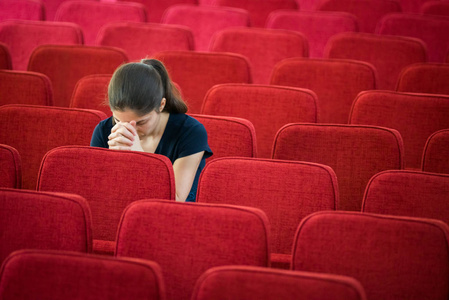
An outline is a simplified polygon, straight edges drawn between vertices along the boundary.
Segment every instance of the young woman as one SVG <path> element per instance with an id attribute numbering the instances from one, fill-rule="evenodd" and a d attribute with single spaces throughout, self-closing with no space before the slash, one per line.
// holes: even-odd
<path id="1" fill-rule="evenodd" d="M 211 156 L 212 152 L 208 145 L 207 138 L 207 133 L 203 125 L 193 118 L 185 114 L 188 106 L 182 101 L 178 91 L 171 81 L 164 66 L 160 61 L 153 59 L 146 59 L 139 63 L 131 63 L 125 64 L 118 68 L 113 75 L 109 84 L 108 91 L 109 103 L 113 116 L 100 122 L 95 128 L 91 142 L 91 146 L 120 150 L 142 151 L 167 156 L 172 162 L 175 176 L 176 194 L 176 201 L 195 201 L 198 179 L 201 172 L 205 165 L 205 159 Z"/>

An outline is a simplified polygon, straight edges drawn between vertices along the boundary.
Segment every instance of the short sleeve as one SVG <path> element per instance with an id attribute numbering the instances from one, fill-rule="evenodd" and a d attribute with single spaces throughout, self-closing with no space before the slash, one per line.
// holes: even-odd
<path id="1" fill-rule="evenodd" d="M 209 158 L 213 154 L 208 144 L 208 139 L 207 132 L 203 125 L 196 120 L 195 121 L 195 125 L 190 127 L 188 131 L 184 134 L 182 139 L 179 144 L 179 149 L 178 158 L 188 156 L 200 152 L 205 151 L 203 159 Z"/>
<path id="2" fill-rule="evenodd" d="M 90 144 L 90 146 L 94 147 L 109 148 L 108 144 L 107 143 L 109 134 L 106 135 L 109 126 L 108 125 L 108 119 L 101 121 L 95 128 L 93 132 Z M 109 131 L 110 133 L 110 128 Z"/>

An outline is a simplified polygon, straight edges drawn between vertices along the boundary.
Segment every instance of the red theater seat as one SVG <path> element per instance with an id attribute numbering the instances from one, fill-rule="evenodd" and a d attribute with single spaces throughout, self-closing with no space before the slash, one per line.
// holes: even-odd
<path id="1" fill-rule="evenodd" d="M 101 148 L 73 146 L 55 148 L 48 152 L 43 159 L 39 174 L 37 189 L 43 191 L 74 193 L 83 196 L 87 201 L 92 211 L 94 248 L 94 252 L 112 254 L 118 225 L 122 213 L 127 205 L 134 201 L 150 197 L 171 200 L 175 200 L 175 190 L 173 169 L 170 161 L 166 156 L 139 152 L 112 150 Z"/>
<path id="2" fill-rule="evenodd" d="M 228 299 L 241 300 L 277 299 L 290 300 L 326 300 L 330 299 L 339 300 L 366 300 L 364 289 L 357 280 L 348 277 L 328 274 L 322 274 L 307 272 L 276 270 L 258 267 L 238 266 L 227 266 L 212 268 L 204 273 L 197 282 L 192 300 L 224 300 Z"/>
<path id="3" fill-rule="evenodd" d="M 406 67 L 401 71 L 397 85 L 396 90 L 400 92 L 426 93 L 435 94 L 444 94 L 449 95 L 449 85 L 447 84 L 449 81 L 449 64 L 427 63 L 418 63 Z"/>
<path id="4" fill-rule="evenodd" d="M 290 265 L 292 245 L 295 231 L 301 219 L 313 212 L 324 210 L 335 210 L 338 205 L 338 189 L 337 178 L 334 172 L 330 167 L 313 163 L 290 161 L 283 161 L 243 158 L 223 158 L 214 160 L 207 165 L 202 172 L 198 186 L 197 201 L 205 203 L 228 204 L 246 206 L 259 208 L 266 213 L 271 226 L 272 237 L 271 256 L 273 266 L 288 269 Z"/>
<path id="5" fill-rule="evenodd" d="M 424 3 L 423 3 L 420 8 L 420 13 L 425 14 L 436 15 L 449 16 L 449 2 L 445 1 L 428 1 Z"/>
<path id="6" fill-rule="evenodd" d="M 92 133 L 95 127 L 100 121 L 106 117 L 103 113 L 99 111 L 42 106 L 20 105 L 5 105 L 0 107 L 0 144 L 7 144 L 17 149 L 20 154 L 22 162 L 22 169 L 23 183 L 22 188 L 29 189 L 35 189 L 39 169 L 42 159 L 46 152 L 53 148 L 65 145 L 89 145 Z"/>
<path id="7" fill-rule="evenodd" d="M 0 193 L 0 228 L 1 232 L 0 239 L 0 265 L 12 251 L 23 249 L 46 249 L 85 252 L 92 252 L 91 214 L 86 200 L 80 196 L 72 194 L 66 194 L 46 193 L 27 190 L 7 189 L 1 188 Z"/>
<path id="8" fill-rule="evenodd" d="M 69 0 L 40 0 L 44 3 L 45 7 L 46 15 L 46 20 L 49 21 L 54 21 L 55 19 L 55 15 L 60 5 Z M 86 1 L 99 1 L 97 0 L 83 0 Z"/>
<path id="9" fill-rule="evenodd" d="M 284 125 L 288 123 L 298 122 L 313 123 L 317 123 L 317 97 L 312 91 L 304 89 L 269 85 L 239 84 L 223 84 L 212 87 L 205 96 L 202 109 L 203 114 L 235 117 L 247 119 L 254 125 L 256 132 L 258 157 L 271 158 L 272 145 L 277 131 Z"/>
<path id="10" fill-rule="evenodd" d="M 93 75 L 89 75 L 82 78 L 78 81 L 74 89 L 70 104 L 70 107 L 75 108 L 92 109 L 101 111 L 108 117 L 112 116 L 112 113 L 109 107 L 108 100 L 108 86 L 111 78 L 111 74 L 107 74 L 103 75 L 99 74 L 95 74 Z"/>
<path id="11" fill-rule="evenodd" d="M 398 0 L 401 6 L 403 12 L 408 13 L 418 13 L 420 12 L 420 8 L 427 2 L 432 1 L 433 0 Z"/>
<path id="12" fill-rule="evenodd" d="M 422 165 L 422 170 L 427 172 L 431 172 L 444 173 L 449 174 L 449 161 L 448 157 L 449 141 L 449 129 L 444 129 L 436 132 L 431 135 L 427 140 L 424 149 Z"/>
<path id="13" fill-rule="evenodd" d="M 366 185 L 371 177 L 381 171 L 393 169 L 403 169 L 403 146 L 401 137 L 396 130 L 386 128 L 371 126 L 340 125 L 322 124 L 289 124 L 280 129 L 276 136 L 272 157 L 276 159 L 306 161 L 318 163 L 330 166 L 335 172 L 337 176 L 340 195 L 340 200 L 338 209 L 360 211 L 363 195 Z"/>
<path id="14" fill-rule="evenodd" d="M 0 187 L 9 188 L 13 188 L 20 189 L 22 185 L 22 165 L 20 155 L 18 151 L 14 148 L 8 145 L 0 144 Z"/>
<path id="15" fill-rule="evenodd" d="M 12 68 L 12 64 L 11 57 L 8 46 L 5 44 L 0 42 L 0 69 L 10 69 Z"/>
<path id="16" fill-rule="evenodd" d="M 166 0 L 162 1 L 158 0 L 118 0 L 116 1 L 136 2 L 141 3 L 146 6 L 148 13 L 148 22 L 155 23 L 160 23 L 165 11 L 172 6 L 184 4 L 188 4 L 197 5 L 199 0 Z"/>
<path id="17" fill-rule="evenodd" d="M 35 20 L 45 20 L 45 7 L 42 1 L 38 0 L 0 0 L 0 21 L 8 20 L 12 19 Z"/>
<path id="18" fill-rule="evenodd" d="M 227 265 L 248 265 L 266 267 L 269 263 L 269 256 L 268 221 L 264 213 L 257 209 L 245 207 L 192 203 L 183 203 L 160 200 L 144 200 L 135 202 L 128 206 L 122 217 L 118 232 L 116 253 L 117 257 L 133 257 L 146 259 L 154 261 L 160 265 L 166 283 L 167 299 L 190 300 L 195 283 L 202 273 L 213 267 Z"/>
<path id="19" fill-rule="evenodd" d="M 133 259 L 120 259 L 69 252 L 26 250 L 11 254 L 7 259 L 0 273 L 0 298 L 5 299 L 15 299 L 20 300 L 35 298 L 51 300 L 63 299 L 68 300 L 82 299 L 87 300 L 129 300 L 133 299 L 152 300 L 163 300 L 165 295 L 163 280 L 159 266 L 155 262 Z"/>
<path id="20" fill-rule="evenodd" d="M 444 300 L 448 298 L 449 284 L 449 226 L 443 222 L 438 220 L 390 216 L 353 212 L 321 212 L 311 215 L 302 221 L 297 230 L 293 253 L 293 271 L 303 271 L 338 274 L 352 277 L 359 281 L 366 291 L 367 299 L 376 300 L 416 300 L 424 298 Z"/>

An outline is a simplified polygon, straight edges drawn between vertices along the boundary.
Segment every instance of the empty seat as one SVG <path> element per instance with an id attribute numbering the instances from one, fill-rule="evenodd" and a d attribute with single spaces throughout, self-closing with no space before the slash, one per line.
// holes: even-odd
<path id="1" fill-rule="evenodd" d="M 316 59 L 290 58 L 282 61 L 276 65 L 272 73 L 271 84 L 297 87 L 309 89 L 316 93 L 318 106 L 318 122 L 323 123 L 334 123 L 347 124 L 349 115 L 352 102 L 360 91 L 376 89 L 377 72 L 371 64 L 364 62 L 351 60 L 333 59 Z"/>
<path id="2" fill-rule="evenodd" d="M 78 25 L 82 28 L 84 35 L 84 43 L 88 45 L 94 45 L 98 33 L 101 27 L 109 23 L 122 21 L 141 22 L 147 22 L 146 10 L 143 4 L 127 2 L 111 2 L 89 1 L 65 1 L 59 6 L 55 16 L 55 21 L 68 22 L 74 23 Z"/>
<path id="3" fill-rule="evenodd" d="M 445 1 L 427 1 L 422 4 L 420 8 L 420 13 L 425 14 L 438 15 L 449 16 L 449 2 Z"/>
<path id="4" fill-rule="evenodd" d="M 28 70 L 45 74 L 49 77 L 52 83 L 54 95 L 54 106 L 68 107 L 75 86 L 79 79 L 88 75 L 95 74 L 113 74 L 116 68 L 123 63 L 129 61 L 125 53 L 120 49 L 108 47 L 76 46 L 44 45 L 37 48 L 31 55 Z"/>
<path id="5" fill-rule="evenodd" d="M 322 124 L 289 124 L 280 129 L 277 134 L 273 148 L 273 159 L 306 161 L 318 163 L 330 166 L 335 172 L 337 176 L 340 196 L 340 203 L 337 209 L 360 211 L 364 190 L 370 178 L 381 171 L 393 169 L 403 169 L 403 146 L 400 134 L 395 130 L 386 128 L 371 126 L 340 125 Z"/>
<path id="6" fill-rule="evenodd" d="M 229 52 L 241 54 L 249 59 L 253 77 L 253 82 L 260 84 L 268 84 L 272 70 L 276 63 L 284 59 L 292 57 L 308 57 L 308 43 L 306 38 L 301 34 L 297 32 L 285 30 L 278 30 L 255 28 L 234 28 L 223 30 L 215 34 L 211 42 L 210 50 L 214 52 Z"/>
<path id="7" fill-rule="evenodd" d="M 89 75 L 82 78 L 78 81 L 74 89 L 73 94 L 71 98 L 70 107 L 75 108 L 91 109 L 98 110 L 104 112 L 107 117 L 113 116 L 109 106 L 108 101 L 108 85 L 112 75 L 93 74 L 95 75 Z"/>
<path id="8" fill-rule="evenodd" d="M 395 129 L 400 133 L 404 141 L 405 167 L 409 169 L 421 169 L 422 154 L 426 141 L 431 134 L 441 129 L 449 128 L 449 96 L 440 95 L 422 94 L 403 93 L 390 91 L 367 91 L 358 95 L 354 102 L 350 117 L 350 124 L 365 124 L 378 126 L 382 126 Z"/>
<path id="9" fill-rule="evenodd" d="M 312 58 L 322 58 L 324 53 L 325 46 L 330 37 L 338 33 L 347 32 L 358 31 L 359 26 L 358 21 L 353 15 L 344 12 L 306 11 L 285 11 L 281 10 L 272 12 L 268 18 L 266 27 L 273 29 L 281 29 L 298 31 L 304 35 L 308 41 L 309 45 L 309 56 Z"/>
<path id="10" fill-rule="evenodd" d="M 364 61 L 370 63 L 376 68 L 378 76 L 378 83 L 377 88 L 382 89 L 395 90 L 399 75 L 402 69 L 407 66 L 413 64 L 427 61 L 427 54 L 425 45 L 420 40 L 406 37 L 390 36 L 382 36 L 374 34 L 364 33 L 342 33 L 332 37 L 327 44 L 325 52 L 325 57 L 336 59 L 350 59 Z"/>
<path id="11" fill-rule="evenodd" d="M 449 95 L 449 85 L 447 84 L 449 81 L 449 64 L 441 63 L 442 64 L 434 63 L 418 63 L 406 67 L 401 71 L 396 88 L 397 91 L 404 92 L 422 93 L 439 94 L 445 94 Z"/>
<path id="12" fill-rule="evenodd" d="M 147 57 L 151 57 L 154 54 L 161 51 L 176 50 L 193 50 L 194 48 L 192 31 L 187 28 L 180 26 L 164 24 L 144 23 L 118 22 L 106 24 L 101 28 L 96 40 L 96 45 L 116 47 L 124 49 L 130 61 L 138 61 Z"/>
<path id="13" fill-rule="evenodd" d="M 0 229 L 2 233 L 0 237 L 0 265 L 11 252 L 22 249 L 47 249 L 83 252 L 92 252 L 91 217 L 89 208 L 85 199 L 80 196 L 72 194 L 61 194 L 37 192 L 29 190 L 7 189 L 0 188 Z"/>
<path id="14" fill-rule="evenodd" d="M 37 190 L 80 194 L 87 200 L 92 211 L 94 248 L 94 252 L 112 254 L 118 225 L 122 212 L 129 203 L 141 199 L 154 197 L 162 199 L 175 200 L 175 190 L 173 169 L 170 160 L 166 157 L 154 154 L 140 152 L 111 150 L 102 148 L 73 146 L 54 148 L 44 156 L 40 170 L 37 186 Z"/>
<path id="15" fill-rule="evenodd" d="M 427 2 L 431 1 L 433 0 L 398 0 L 398 1 L 400 4 L 403 12 L 408 13 L 419 13 L 422 6 Z"/>
<path id="16" fill-rule="evenodd" d="M 49 105 L 49 106 L 53 105 L 53 95 L 52 86 L 49 78 L 45 75 L 40 73 L 23 71 L 0 70 L 0 105 L 11 104 Z"/>
<path id="17" fill-rule="evenodd" d="M 431 62 L 444 62 L 449 46 L 449 17 L 441 16 L 418 14 L 389 14 L 380 21 L 376 30 L 376 33 L 384 35 L 397 35 L 418 38 L 424 41 L 427 47 L 429 60 Z"/>
<path id="18" fill-rule="evenodd" d="M 239 9 L 227 7 L 226 8 L 222 7 L 221 8 L 209 6 L 185 5 L 176 5 L 168 8 L 165 13 L 161 23 L 168 24 L 173 24 L 186 26 L 192 30 L 194 38 L 194 48 L 198 51 L 207 51 L 212 37 L 215 33 L 229 27 L 234 27 L 249 26 L 249 16 L 246 11 Z"/>
<path id="19" fill-rule="evenodd" d="M 422 165 L 422 170 L 427 172 L 431 172 L 444 173 L 449 174 L 449 161 L 448 157 L 449 141 L 449 129 L 444 129 L 436 132 L 431 135 L 426 142 L 424 149 Z"/>
<path id="20" fill-rule="evenodd" d="M 206 129 L 208 137 L 208 143 L 213 150 L 214 154 L 207 161 L 222 157 L 238 156 L 241 157 L 257 157 L 257 151 L 256 134 L 253 124 L 246 119 L 222 116 L 213 116 L 201 114 L 193 114 L 191 116 L 198 120 Z"/>
<path id="21" fill-rule="evenodd" d="M 395 0 L 374 0 L 376 1 L 368 0 L 325 0 L 319 5 L 318 10 L 327 11 L 341 11 L 350 13 L 357 17 L 361 32 L 374 33 L 378 22 L 384 16 L 388 14 L 401 12 L 401 5 Z"/>
<path id="22" fill-rule="evenodd" d="M 164 51 L 154 55 L 155 58 L 163 62 L 172 80 L 178 84 L 181 90 L 183 97 L 189 108 L 189 113 L 200 113 L 203 100 L 208 90 L 214 85 L 224 83 L 251 83 L 251 72 L 248 60 L 241 55 L 229 53 L 216 53 L 185 51 Z"/>
<path id="23" fill-rule="evenodd" d="M 367 185 L 363 201 L 362 212 L 381 214 L 394 215 L 424 218 L 428 218 L 441 220 L 449 224 L 449 192 L 449 175 L 404 170 L 402 171 L 391 170 L 382 172 L 373 176 Z"/>
<path id="24" fill-rule="evenodd" d="M 11 55 L 10 55 L 8 46 L 5 44 L 0 42 L 0 69 L 11 69 L 12 67 Z"/>
<path id="25" fill-rule="evenodd" d="M 293 251 L 293 271 L 303 271 L 338 274 L 352 277 L 359 281 L 366 291 L 367 299 L 378 300 L 415 300 L 424 298 L 433 299 L 447 299 L 448 295 L 449 269 L 449 227 L 444 222 L 437 220 L 390 216 L 355 212 L 318 212 L 304 219 L 298 228 Z"/>
<path id="26" fill-rule="evenodd" d="M 186 300 L 191 298 L 195 282 L 201 274 L 212 267 L 227 265 L 248 265 L 266 267 L 269 263 L 269 254 L 268 221 L 265 214 L 257 209 L 246 207 L 191 203 L 183 203 L 160 200 L 143 200 L 134 202 L 127 207 L 120 222 L 117 238 L 116 256 L 121 257 L 133 257 L 153 260 L 161 266 L 166 285 L 167 299 L 173 299 Z"/>
<path id="27" fill-rule="evenodd" d="M 128 1 L 142 3 L 147 8 L 148 12 L 148 22 L 155 23 L 160 23 L 165 12 L 169 7 L 177 5 L 186 4 L 194 4 L 194 5 L 198 4 L 198 0 L 166 0 L 162 1 L 158 0 L 118 0 L 121 1 Z"/>
<path id="28" fill-rule="evenodd" d="M 272 235 L 271 256 L 273 266 L 288 269 L 291 261 L 291 252 L 294 234 L 301 219 L 314 212 L 324 210 L 335 210 L 338 205 L 338 189 L 337 178 L 334 172 L 330 167 L 313 163 L 290 161 L 281 161 L 262 159 L 238 158 L 224 158 L 211 161 L 204 169 L 200 178 L 197 195 L 197 202 L 239 205 L 258 208 L 265 212 L 270 223 Z"/>
<path id="29" fill-rule="evenodd" d="M 64 145 L 89 145 L 92 133 L 95 127 L 102 119 L 107 118 L 104 114 L 98 111 L 52 107 L 46 106 L 16 105 L 5 105 L 0 107 L 0 125 L 2 129 L 0 132 L 0 144 L 7 144 L 17 149 L 20 154 L 22 162 L 23 188 L 28 189 L 35 189 L 38 172 L 42 159 L 46 152 L 53 148 Z"/>
<path id="30" fill-rule="evenodd" d="M 83 43 L 83 35 L 80 27 L 75 24 L 56 22 L 34 21 L 13 20 L 0 23 L 0 41 L 8 46 L 12 61 L 12 68 L 16 70 L 26 70 L 32 53 L 38 45 L 49 44 L 67 44 L 74 45 Z M 59 59 L 58 66 L 63 65 Z"/>
<path id="31" fill-rule="evenodd" d="M 202 114 L 237 117 L 247 119 L 254 125 L 256 132 L 258 157 L 271 158 L 272 145 L 277 131 L 285 124 L 294 122 L 317 123 L 317 97 L 312 91 L 304 89 L 269 85 L 239 84 L 223 84 L 212 87 L 205 96 L 202 109 Z"/>
<path id="32" fill-rule="evenodd" d="M 164 289 L 163 280 L 159 266 L 153 262 L 141 260 L 124 258 L 120 259 L 61 251 L 26 250 L 12 253 L 5 262 L 0 274 L 0 298 L 5 299 L 26 299 L 37 298 L 51 300 L 63 299 L 70 300 L 80 299 L 91 300 L 119 300 L 131 299 L 154 300 L 164 299 Z"/>
<path id="33" fill-rule="evenodd" d="M 363 288 L 357 280 L 348 277 L 328 274 L 321 274 L 309 272 L 276 270 L 258 267 L 238 266 L 214 267 L 204 273 L 197 282 L 192 300 L 223 300 L 227 299 L 244 300 L 274 299 L 295 300 L 326 300 L 330 299 L 341 300 L 362 300 L 366 299 L 365 293 Z"/>
<path id="34" fill-rule="evenodd" d="M 45 9 L 44 5 L 41 1 L 35 0 L 0 0 L 0 21 L 12 19 L 37 20 L 45 20 Z"/>
<path id="35" fill-rule="evenodd" d="M 50 21 L 54 21 L 57 10 L 62 3 L 67 1 L 69 0 L 40 0 L 44 3 L 45 7 L 46 15 L 46 20 Z M 83 0 L 86 1 L 99 1 L 97 0 Z"/>
<path id="36" fill-rule="evenodd" d="M 22 185 L 22 165 L 20 155 L 18 151 L 14 148 L 10 146 L 4 144 L 0 144 L 0 187 L 20 189 Z"/>
<path id="37" fill-rule="evenodd" d="M 297 10 L 298 8 L 297 3 L 293 0 L 249 0 L 245 1 L 235 0 L 216 0 L 211 2 L 215 5 L 226 7 L 235 7 L 249 11 L 251 26 L 256 27 L 265 27 L 267 19 L 270 13 L 277 10 Z"/>

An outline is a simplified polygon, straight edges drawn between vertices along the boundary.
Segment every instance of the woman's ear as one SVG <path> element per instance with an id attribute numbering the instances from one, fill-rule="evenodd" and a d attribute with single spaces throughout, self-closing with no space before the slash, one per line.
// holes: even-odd
<path id="1" fill-rule="evenodd" d="M 166 103 L 166 98 L 162 98 L 162 99 L 159 111 L 162 112 L 165 107 Z"/>

